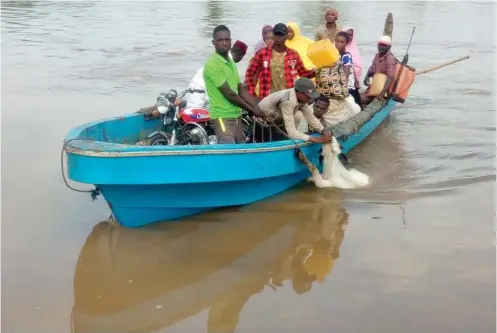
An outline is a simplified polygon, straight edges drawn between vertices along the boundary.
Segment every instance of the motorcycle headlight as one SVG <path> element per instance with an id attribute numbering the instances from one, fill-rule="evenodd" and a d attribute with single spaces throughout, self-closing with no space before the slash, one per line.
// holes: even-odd
<path id="1" fill-rule="evenodd" d="M 169 108 L 170 108 L 171 104 L 171 103 L 168 99 L 163 96 L 159 96 L 157 99 L 156 106 L 157 110 L 162 114 L 166 113 Z"/>
<path id="2" fill-rule="evenodd" d="M 163 105 L 158 105 L 157 108 L 158 112 L 162 114 L 166 112 L 167 111 L 167 107 Z"/>

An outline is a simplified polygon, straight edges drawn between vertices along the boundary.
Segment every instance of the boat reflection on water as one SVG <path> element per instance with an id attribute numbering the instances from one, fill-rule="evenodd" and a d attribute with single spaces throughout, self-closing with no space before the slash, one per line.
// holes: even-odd
<path id="1" fill-rule="evenodd" d="M 241 310 L 252 295 L 291 286 L 297 294 L 309 292 L 313 284 L 322 281 L 331 272 L 334 262 L 339 256 L 339 248 L 343 240 L 348 215 L 343 208 L 341 192 L 337 191 L 318 190 L 311 185 L 303 185 L 298 189 L 261 203 L 225 212 L 206 213 L 194 219 L 184 220 L 179 223 L 164 223 L 140 229 L 130 229 L 102 222 L 95 226 L 83 247 L 76 266 L 74 285 L 74 305 L 72 313 L 73 332 L 87 333 L 98 332 L 151 332 L 163 329 L 208 308 L 207 332 L 233 332 L 238 324 Z"/>

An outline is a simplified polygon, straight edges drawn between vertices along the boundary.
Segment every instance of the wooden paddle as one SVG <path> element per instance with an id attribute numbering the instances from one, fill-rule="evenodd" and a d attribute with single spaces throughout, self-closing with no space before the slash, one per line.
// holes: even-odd
<path id="1" fill-rule="evenodd" d="M 386 17 L 384 26 L 383 35 L 389 36 L 393 41 L 393 16 L 391 12 L 389 12 Z"/>
<path id="2" fill-rule="evenodd" d="M 452 64 L 457 62 L 465 60 L 470 58 L 469 56 L 465 56 L 454 60 L 448 61 L 439 65 L 431 67 L 426 68 L 415 72 L 416 75 L 418 75 L 434 71 L 438 69 Z"/>

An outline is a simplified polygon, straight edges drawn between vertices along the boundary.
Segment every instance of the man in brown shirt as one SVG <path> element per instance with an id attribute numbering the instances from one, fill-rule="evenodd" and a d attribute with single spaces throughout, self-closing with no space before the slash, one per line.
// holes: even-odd
<path id="1" fill-rule="evenodd" d="M 325 13 L 325 17 L 326 23 L 317 28 L 315 36 L 315 41 L 319 41 L 323 39 L 328 38 L 334 44 L 336 34 L 339 30 L 339 27 L 336 22 L 338 18 L 338 11 L 333 8 L 328 8 Z"/>
<path id="2" fill-rule="evenodd" d="M 390 37 L 386 36 L 382 36 L 378 41 L 378 52 L 374 58 L 371 66 L 368 70 L 364 79 L 364 85 L 369 86 L 369 79 L 377 73 L 382 73 L 386 75 L 387 79 L 385 84 L 382 90 L 377 97 L 370 96 L 368 95 L 369 87 L 365 92 L 361 94 L 361 102 L 364 106 L 370 103 L 376 98 L 381 101 L 385 100 L 385 95 L 390 85 L 394 79 L 395 73 L 395 68 L 397 61 L 391 51 L 391 41 Z"/>

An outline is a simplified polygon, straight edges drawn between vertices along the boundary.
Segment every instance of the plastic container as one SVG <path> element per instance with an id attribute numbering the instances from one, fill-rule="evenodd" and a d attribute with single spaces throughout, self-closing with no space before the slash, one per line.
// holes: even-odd
<path id="1" fill-rule="evenodd" d="M 389 93 L 392 99 L 400 103 L 404 103 L 407 98 L 410 88 L 414 81 L 415 77 L 415 68 L 397 63 L 395 70 L 395 78 L 392 84 L 389 88 Z"/>
<path id="2" fill-rule="evenodd" d="M 415 68 L 410 66 L 397 63 L 395 67 L 394 79 L 390 85 L 387 91 L 391 98 L 396 101 L 400 103 L 404 103 L 407 98 L 409 90 L 413 83 L 415 79 Z M 376 73 L 374 75 L 368 91 L 368 95 L 374 97 L 378 96 L 385 84 L 387 79 L 386 75 L 382 73 Z"/>
<path id="3" fill-rule="evenodd" d="M 374 97 L 378 96 L 384 87 L 387 80 L 387 76 L 385 74 L 381 73 L 375 73 L 374 75 L 368 91 L 368 95 Z"/>
<path id="4" fill-rule="evenodd" d="M 328 67 L 335 65 L 340 58 L 339 52 L 335 46 L 330 40 L 326 38 L 317 42 L 310 44 L 307 51 L 307 55 L 309 59 L 313 62 L 317 69 Z"/>

